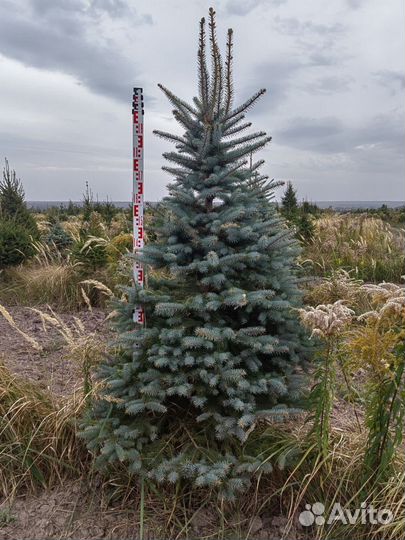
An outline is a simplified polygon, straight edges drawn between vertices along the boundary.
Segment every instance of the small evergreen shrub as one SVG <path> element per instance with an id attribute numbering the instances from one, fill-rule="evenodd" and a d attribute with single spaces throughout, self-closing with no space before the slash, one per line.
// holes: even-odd
<path id="1" fill-rule="evenodd" d="M 9 220 L 0 220 L 0 268 L 4 268 L 17 265 L 23 262 L 27 258 L 33 255 L 32 239 L 30 236 L 29 231 L 20 224 Z"/>
<path id="2" fill-rule="evenodd" d="M 57 220 L 50 228 L 48 233 L 44 236 L 43 240 L 47 245 L 54 246 L 60 251 L 64 251 L 72 245 L 74 241 L 72 237 L 62 226 Z"/>
<path id="3" fill-rule="evenodd" d="M 312 219 L 312 214 L 316 213 L 317 206 L 304 201 L 299 207 L 297 200 L 296 191 L 293 187 L 292 182 L 288 182 L 282 198 L 280 212 L 289 223 L 296 228 L 296 235 L 299 240 L 304 241 L 309 241 L 313 237 L 314 231 L 314 227 Z"/>
<path id="4" fill-rule="evenodd" d="M 118 212 L 118 210 L 112 202 L 108 200 L 101 202 L 97 201 L 94 205 L 94 210 L 99 213 L 102 217 L 107 226 L 111 225 L 113 219 Z"/>
<path id="5" fill-rule="evenodd" d="M 122 233 L 128 233 L 132 234 L 133 223 L 132 220 L 132 215 L 128 216 L 126 212 L 122 211 L 115 215 L 108 229 L 110 235 L 114 237 Z"/>
<path id="6" fill-rule="evenodd" d="M 298 206 L 296 194 L 296 190 L 294 189 L 291 180 L 287 184 L 285 191 L 282 198 L 281 211 L 285 218 L 290 221 L 293 221 L 296 217 L 298 213 Z"/>
<path id="7" fill-rule="evenodd" d="M 312 220 L 310 214 L 304 212 L 300 209 L 299 213 L 294 222 L 297 228 L 297 232 L 298 238 L 305 241 L 309 241 L 314 237 L 315 227 Z"/>
<path id="8" fill-rule="evenodd" d="M 107 259 L 110 264 L 116 264 L 123 254 L 132 252 L 133 248 L 133 235 L 129 233 L 121 233 L 116 236 L 106 245 L 106 249 Z"/>
<path id="9" fill-rule="evenodd" d="M 79 240 L 75 242 L 72 248 L 72 259 L 81 263 L 85 271 L 94 271 L 107 265 L 107 255 L 105 241 L 105 230 L 99 212 L 92 211 L 89 213 L 84 213 L 83 220 L 79 233 Z"/>
<path id="10" fill-rule="evenodd" d="M 39 234 L 36 222 L 34 216 L 26 207 L 24 189 L 21 181 L 17 178 L 15 170 L 11 170 L 6 158 L 3 173 L 3 177 L 0 183 L 0 219 L 11 221 L 18 224 L 26 230 L 34 239 L 38 238 Z"/>
<path id="11" fill-rule="evenodd" d="M 93 271 L 103 267 L 107 264 L 107 254 L 105 245 L 98 243 L 90 237 L 85 237 L 76 242 L 75 242 L 72 248 L 71 255 L 73 260 L 81 263 L 84 271 L 92 270 Z"/>

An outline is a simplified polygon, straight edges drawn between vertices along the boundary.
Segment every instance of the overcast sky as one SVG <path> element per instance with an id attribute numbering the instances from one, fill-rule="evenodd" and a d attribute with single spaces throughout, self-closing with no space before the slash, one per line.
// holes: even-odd
<path id="1" fill-rule="evenodd" d="M 222 0 L 217 2 L 201 0 L 0 0 L 0 156 L 6 156 L 23 181 L 28 200 L 79 200 L 87 180 L 100 199 L 129 200 L 131 192 L 131 98 L 133 86 L 143 86 L 146 99 L 145 115 L 146 140 L 145 177 L 146 199 L 156 200 L 162 197 L 170 177 L 159 168 L 163 165 L 162 153 L 171 145 L 152 136 L 152 129 L 177 130 L 170 105 L 157 87 L 159 81 L 183 98 L 189 99 L 196 93 L 196 57 L 198 22 L 212 4 L 217 11 L 220 42 L 224 45 L 227 27 L 235 30 L 235 64 L 234 77 L 237 102 L 263 86 L 269 91 L 250 114 L 255 130 L 264 129 L 274 139 L 261 156 L 266 159 L 265 172 L 276 179 L 293 181 L 301 198 L 312 200 L 404 200 L 405 67 L 404 4 L 403 0 Z"/>

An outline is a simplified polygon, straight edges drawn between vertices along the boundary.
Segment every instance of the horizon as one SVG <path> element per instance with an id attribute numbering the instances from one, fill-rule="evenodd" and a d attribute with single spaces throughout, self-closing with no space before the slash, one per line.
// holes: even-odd
<path id="1" fill-rule="evenodd" d="M 381 202 L 382 204 L 387 202 L 394 203 L 405 203 L 405 199 L 391 199 L 387 200 L 379 199 L 318 199 L 320 200 L 312 199 L 308 199 L 304 198 L 302 199 L 298 199 L 298 202 L 320 202 L 318 203 L 327 202 L 346 202 L 357 203 L 359 202 L 364 203 L 371 202 L 376 203 Z M 25 203 L 42 202 L 67 202 L 78 203 L 82 202 L 82 199 L 27 199 Z M 126 200 L 118 199 L 113 199 L 109 197 L 100 199 L 96 197 L 92 202 L 109 202 L 113 203 L 117 202 L 121 203 L 126 202 Z M 145 200 L 146 203 L 153 202 L 160 202 L 163 198 L 159 199 L 149 199 Z M 131 198 L 128 199 L 128 204 L 131 204 Z M 277 201 L 279 199 L 274 199 Z"/>
<path id="2" fill-rule="evenodd" d="M 399 200 L 397 201 L 393 200 L 389 201 L 385 200 L 351 201 L 340 200 L 299 200 L 297 204 L 301 205 L 304 201 L 313 204 L 323 210 L 330 208 L 337 211 L 342 210 L 376 210 L 386 206 L 391 209 L 397 209 L 405 207 L 405 200 Z M 31 209 L 43 211 L 53 207 L 60 207 L 61 205 L 65 207 L 71 203 L 77 206 L 83 205 L 83 200 L 38 200 L 36 201 L 27 201 L 27 206 Z M 131 207 L 131 200 L 107 200 L 115 206 L 121 208 Z M 162 200 L 146 200 L 144 205 L 151 205 L 158 204 Z M 95 199 L 94 203 L 102 203 L 107 201 Z M 279 204 L 281 200 L 273 200 L 274 203 Z"/>

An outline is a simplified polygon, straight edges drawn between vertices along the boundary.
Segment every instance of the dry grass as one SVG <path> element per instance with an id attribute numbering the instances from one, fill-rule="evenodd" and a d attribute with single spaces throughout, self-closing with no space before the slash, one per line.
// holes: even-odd
<path id="1" fill-rule="evenodd" d="M 68 258 L 64 258 L 58 250 L 38 242 L 34 244 L 36 252 L 34 259 L 31 263 L 9 269 L 6 274 L 6 284 L 0 292 L 0 297 L 4 303 L 27 305 L 49 304 L 57 306 L 61 309 L 76 309 L 84 304 L 79 285 L 82 278 L 80 272 L 80 263 L 74 263 Z"/>
<path id="2" fill-rule="evenodd" d="M 400 281 L 401 277 L 405 271 L 405 233 L 403 229 L 395 229 L 381 219 L 368 217 L 365 215 L 355 216 L 348 214 L 331 214 L 314 221 L 315 231 L 313 239 L 306 246 L 304 252 L 304 258 L 312 263 L 311 271 L 318 275 L 330 274 L 334 270 L 341 268 L 352 272 L 354 277 L 369 281 Z"/>
<path id="3" fill-rule="evenodd" d="M 392 297 L 403 296 L 405 290 L 405 286 L 387 282 L 383 282 L 378 284 L 370 283 L 366 283 L 354 277 L 352 272 L 346 272 L 344 269 L 332 270 L 330 276 L 311 283 L 306 284 L 304 300 L 306 304 L 313 306 L 321 304 L 332 304 L 338 301 L 342 301 L 346 305 L 355 310 L 356 314 L 361 314 L 373 310 L 376 306 L 381 305 Z"/>
<path id="4" fill-rule="evenodd" d="M 138 509 L 137 527 L 145 531 L 145 538 L 165 538 L 176 539 L 193 537 L 218 539 L 229 538 L 272 538 L 283 539 L 294 538 L 351 539 L 373 539 L 402 540 L 405 533 L 405 524 L 402 518 L 404 501 L 404 456 L 399 456 L 396 465 L 397 472 L 383 488 L 375 490 L 369 488 L 367 482 L 362 483 L 362 459 L 365 443 L 364 433 L 359 432 L 354 425 L 350 431 L 336 431 L 332 433 L 331 448 L 327 458 L 321 458 L 314 443 L 307 437 L 307 427 L 301 422 L 281 428 L 260 426 L 251 435 L 250 445 L 255 446 L 263 461 L 274 463 L 273 473 L 259 476 L 252 484 L 251 488 L 232 502 L 219 498 L 216 490 L 194 489 L 185 483 L 173 485 L 158 486 L 146 480 L 142 483 L 122 470 L 111 471 L 103 486 L 112 501 L 120 501 Z M 324 503 L 327 516 L 335 503 L 339 502 L 343 508 L 356 509 L 363 502 L 367 505 L 390 510 L 395 518 L 387 525 L 357 524 L 349 527 L 338 523 L 305 529 L 299 526 L 298 517 L 305 506 L 316 502 Z"/>
<path id="5" fill-rule="evenodd" d="M 343 444 L 329 446 L 325 458 L 325 467 L 321 476 L 315 476 L 312 487 L 320 490 L 319 497 L 313 499 L 324 503 L 327 508 L 335 501 L 356 509 L 363 502 L 376 508 L 390 510 L 394 516 L 394 522 L 382 525 L 331 526 L 327 529 L 318 529 L 318 538 L 403 538 L 405 534 L 405 523 L 403 519 L 405 498 L 404 447 L 401 443 L 403 426 L 400 416 L 400 401 L 397 384 L 392 384 L 403 363 L 403 352 L 405 305 L 405 288 L 392 283 L 369 284 L 355 279 L 343 271 L 336 271 L 330 277 L 315 285 L 306 295 L 307 302 L 327 304 L 302 310 L 306 321 L 311 323 L 311 329 L 326 342 L 321 358 L 321 366 L 325 365 L 326 355 L 332 351 L 335 364 L 340 370 L 347 389 L 346 398 L 360 403 L 365 414 L 365 425 L 349 434 L 343 433 L 341 437 Z M 327 340 L 327 328 L 336 328 L 337 334 L 333 342 Z M 379 398 L 382 388 L 392 388 L 385 400 Z M 342 302 L 350 318 L 344 326 L 345 313 L 342 309 Z M 336 439 L 336 431 L 328 429 L 328 437 Z M 335 398 L 336 384 L 332 388 L 332 400 Z M 322 491 L 329 483 L 331 487 L 326 493 Z"/>
<path id="6" fill-rule="evenodd" d="M 108 348 L 107 341 L 101 338 L 95 331 L 91 332 L 87 331 L 82 321 L 78 317 L 74 317 L 70 326 L 57 314 L 48 306 L 48 312 L 34 308 L 28 308 L 40 316 L 44 333 L 48 333 L 48 328 L 54 328 L 62 339 L 65 347 L 64 357 L 78 366 L 81 375 L 84 395 L 87 396 L 92 391 L 92 383 L 91 374 L 94 367 L 99 363 L 100 359 L 106 356 Z M 43 351 L 42 345 L 34 338 L 19 328 L 9 311 L 5 307 L 0 304 L 0 316 L 3 316 L 12 328 L 19 333 L 22 338 L 32 347 L 38 351 Z M 91 280 L 92 284 L 101 286 L 107 290 L 103 285 Z"/>
<path id="7" fill-rule="evenodd" d="M 31 263 L 8 269 L 4 277 L 4 283 L 0 291 L 0 299 L 4 304 L 36 306 L 48 304 L 60 310 L 76 310 L 84 307 L 104 305 L 106 298 L 111 297 L 113 293 L 108 287 L 96 279 L 86 280 L 82 270 L 82 264 L 62 255 L 56 248 L 36 241 L 35 246 L 36 254 Z"/>
<path id="8" fill-rule="evenodd" d="M 80 230 L 82 226 L 82 223 L 80 219 L 76 216 L 69 216 L 68 220 L 61 223 L 62 226 L 65 231 L 70 234 L 75 241 L 78 241 L 80 237 Z"/>
<path id="9" fill-rule="evenodd" d="M 85 397 L 91 393 L 92 389 L 92 382 L 91 375 L 94 368 L 107 353 L 107 343 L 101 339 L 95 332 L 87 332 L 81 320 L 75 316 L 73 319 L 73 326 L 71 327 L 64 322 L 51 308 L 50 314 L 35 308 L 30 308 L 41 317 L 44 332 L 46 332 L 48 326 L 57 330 L 67 348 L 65 356 L 69 361 L 73 361 L 79 368 L 82 377 L 83 391 Z"/>
<path id="10" fill-rule="evenodd" d="M 48 392 L 41 390 L 38 386 L 19 377 L 9 371 L 4 364 L 0 362 L 0 491 L 3 497 L 11 497 L 18 491 L 24 488 L 48 487 L 68 476 L 79 476 L 83 473 L 88 456 L 83 444 L 76 436 L 76 420 L 80 415 L 85 402 L 81 396 L 72 396 L 68 401 L 58 401 Z"/>
<path id="11" fill-rule="evenodd" d="M 83 412 L 85 401 L 82 397 L 73 396 L 67 401 L 57 401 L 47 392 L 15 376 L 0 363 L 0 489 L 7 498 L 25 489 L 29 490 L 56 485 L 67 478 L 81 479 L 81 483 L 102 498 L 103 505 L 113 503 L 138 509 L 138 517 L 133 524 L 136 529 L 144 531 L 144 537 L 181 538 L 247 538 L 251 537 L 272 538 L 374 539 L 400 540 L 405 533 L 405 525 L 402 518 L 404 498 L 403 482 L 405 476 L 399 472 L 380 490 L 369 490 L 361 482 L 362 457 L 365 443 L 364 436 L 355 426 L 348 431 L 332 432 L 331 451 L 325 459 L 320 458 L 316 445 L 307 437 L 307 427 L 301 421 L 280 427 L 261 425 L 249 437 L 250 452 L 254 447 L 262 461 L 274 463 L 273 472 L 259 477 L 248 491 L 232 502 L 219 499 L 215 490 L 192 489 L 185 483 L 172 486 L 157 486 L 146 480 L 142 483 L 134 476 L 128 475 L 124 468 L 109 470 L 108 476 L 95 478 L 91 458 L 76 432 L 77 419 Z M 363 501 L 378 508 L 387 508 L 393 512 L 394 520 L 389 525 L 379 526 L 359 525 L 348 527 L 333 525 L 305 530 L 300 529 L 297 519 L 304 506 L 318 501 L 324 503 L 328 512 L 334 502 L 340 502 L 343 507 L 356 508 Z M 402 471 L 405 465 L 403 455 L 397 458 L 397 470 Z"/>
<path id="12" fill-rule="evenodd" d="M 45 390 L 38 385 L 12 373 L 0 360 L 0 494 L 7 499 L 24 489 L 34 489 L 38 487 L 50 487 L 68 477 L 78 478 L 88 473 L 91 460 L 83 442 L 77 435 L 77 425 L 92 390 L 90 374 L 91 369 L 106 350 L 106 343 L 98 338 L 95 333 L 87 333 L 80 319 L 74 317 L 72 326 L 67 325 L 53 310 L 48 313 L 32 308 L 30 309 L 40 315 L 45 333 L 49 327 L 56 329 L 67 347 L 65 357 L 78 365 L 82 373 L 83 387 L 67 398 L 58 398 L 48 390 Z M 0 313 L 28 344 L 37 350 L 42 350 L 41 343 L 20 329 L 9 312 L 0 304 Z"/>
<path id="13" fill-rule="evenodd" d="M 307 284 L 304 300 L 305 304 L 309 304 L 313 306 L 321 304 L 332 304 L 337 301 L 341 300 L 352 307 L 356 306 L 363 303 L 363 298 L 359 297 L 359 288 L 364 282 L 351 276 L 353 274 L 341 269 L 337 270 L 332 270 L 330 277 L 321 279 L 315 283 Z"/>

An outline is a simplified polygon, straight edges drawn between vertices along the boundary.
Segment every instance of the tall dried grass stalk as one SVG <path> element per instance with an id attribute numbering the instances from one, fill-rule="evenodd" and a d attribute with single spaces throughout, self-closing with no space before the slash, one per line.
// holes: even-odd
<path id="1" fill-rule="evenodd" d="M 331 214 L 314 221 L 315 231 L 312 239 L 305 248 L 304 257 L 307 261 L 311 261 L 313 272 L 318 275 L 323 275 L 339 268 L 347 270 L 353 270 L 355 277 L 370 281 L 399 281 L 404 273 L 405 257 L 405 230 L 397 229 L 380 219 L 364 215 L 356 216 L 348 214 Z"/>

